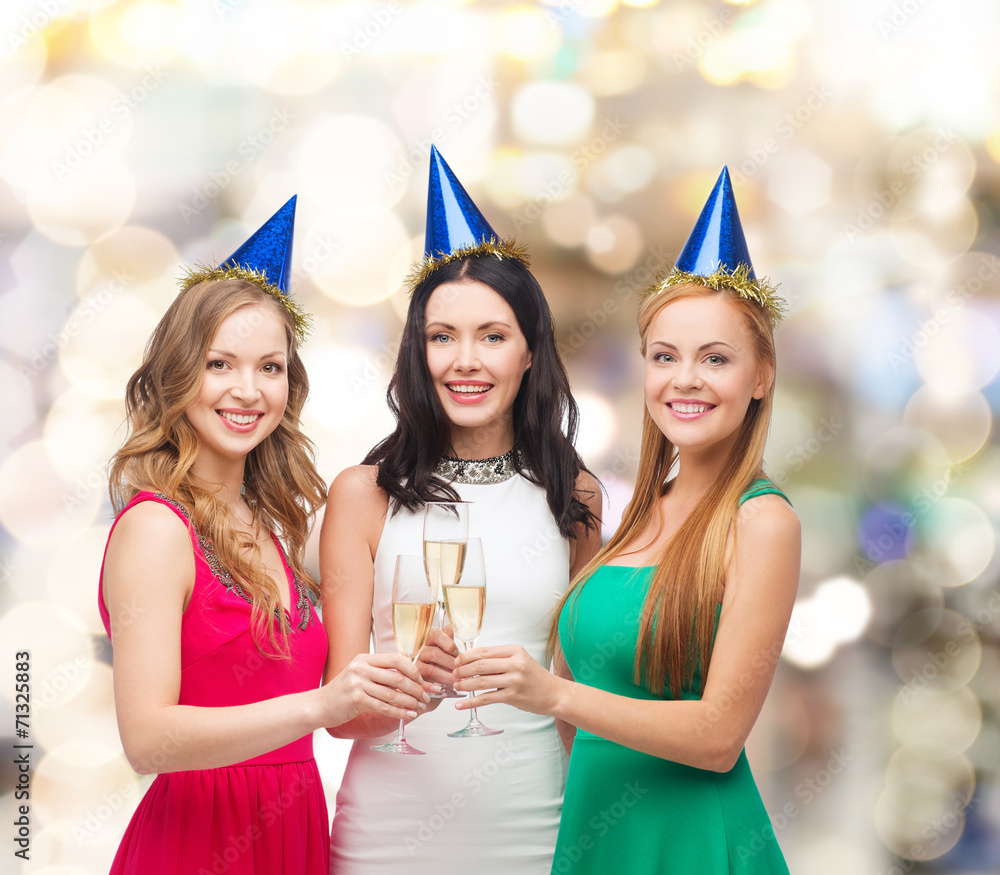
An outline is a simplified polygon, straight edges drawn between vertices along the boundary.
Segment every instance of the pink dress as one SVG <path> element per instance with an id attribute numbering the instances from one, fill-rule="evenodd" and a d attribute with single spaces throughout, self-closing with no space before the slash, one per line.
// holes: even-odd
<path id="1" fill-rule="evenodd" d="M 112 865 L 111 874 L 157 875 L 226 873 L 230 875 L 270 875 L 283 872 L 327 875 L 329 822 L 321 780 L 313 754 L 311 734 L 269 753 L 227 767 L 158 774 L 134 813 Z M 193 592 L 182 619 L 180 705 L 207 706 L 237 706 L 319 687 L 327 653 L 327 638 L 317 616 L 289 567 L 277 538 L 292 595 L 290 644 L 292 660 L 266 658 L 256 649 L 250 626 L 251 606 L 237 583 L 218 567 L 211 545 L 201 539 L 191 524 L 184 508 L 163 496 L 142 491 L 122 513 L 141 501 L 154 500 L 171 507 L 190 528 L 196 571 Z M 99 584 L 99 609 L 110 639 L 111 627 Z"/>

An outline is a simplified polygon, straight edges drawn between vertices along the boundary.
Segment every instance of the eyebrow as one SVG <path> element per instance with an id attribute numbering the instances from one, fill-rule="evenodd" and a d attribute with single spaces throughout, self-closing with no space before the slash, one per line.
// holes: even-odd
<path id="1" fill-rule="evenodd" d="M 697 351 L 699 352 L 715 346 L 724 346 L 735 352 L 737 351 L 735 347 L 723 341 L 713 341 L 699 346 Z M 674 350 L 679 350 L 674 344 L 664 341 L 655 340 L 650 343 L 650 346 L 659 346 Z"/>
<path id="2" fill-rule="evenodd" d="M 209 348 L 208 353 L 209 355 L 228 358 L 239 358 L 236 354 L 228 351 Z M 286 352 L 283 350 L 277 350 L 263 354 L 260 359 L 272 358 L 280 356 L 282 357 L 286 356 Z"/>
<path id="3" fill-rule="evenodd" d="M 496 326 L 511 329 L 510 323 L 500 320 L 493 320 L 480 324 L 475 330 L 480 331 Z M 450 330 L 455 330 L 455 326 L 439 320 L 435 320 L 428 323 L 425 330 L 429 330 L 433 326 L 438 326 Z"/>

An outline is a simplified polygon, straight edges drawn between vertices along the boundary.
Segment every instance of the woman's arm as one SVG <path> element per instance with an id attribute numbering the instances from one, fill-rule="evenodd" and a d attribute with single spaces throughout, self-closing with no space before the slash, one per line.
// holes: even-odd
<path id="1" fill-rule="evenodd" d="M 111 618 L 114 650 L 114 689 L 118 724 L 124 750 L 131 765 L 140 773 L 216 768 L 240 762 L 291 743 L 318 728 L 349 720 L 362 711 L 374 709 L 397 718 L 417 711 L 421 694 L 416 671 L 402 658 L 358 660 L 331 683 L 317 689 L 240 706 L 202 707 L 178 705 L 181 679 L 181 623 L 193 586 L 195 570 L 191 539 L 186 525 L 169 509 L 156 502 L 144 502 L 129 510 L 119 521 L 110 540 L 105 565 L 103 590 Z"/>
<path id="2" fill-rule="evenodd" d="M 753 513 L 742 513 L 723 601 L 721 617 L 702 700 L 648 701 L 619 696 L 561 678 L 543 670 L 519 648 L 480 648 L 461 655 L 456 673 L 461 679 L 458 689 L 495 690 L 478 695 L 475 704 L 480 707 L 495 702 L 507 702 L 528 711 L 552 715 L 596 735 L 651 755 L 699 768 L 725 772 L 735 764 L 766 697 L 782 647 L 798 583 L 800 560 L 800 526 L 793 510 L 777 495 L 755 498 Z M 469 706 L 464 700 L 455 705 L 461 710 Z"/>
<path id="3" fill-rule="evenodd" d="M 322 592 L 322 613 L 329 646 L 325 677 L 333 678 L 361 654 L 369 654 L 374 593 L 374 559 L 388 510 L 388 498 L 376 483 L 377 469 L 373 466 L 355 466 L 342 471 L 331 485 L 320 536 L 320 569 Z M 368 738 L 386 734 L 397 727 L 399 718 L 373 710 L 359 715 L 338 725 L 328 724 L 328 732 L 335 737 Z M 424 661 L 423 652 L 415 670 L 426 680 L 425 687 L 441 680 L 439 673 Z M 454 642 L 438 630 L 433 630 L 434 640 L 444 647 L 454 647 Z M 439 700 L 431 700 L 430 709 L 435 708 Z M 445 676 L 450 683 L 452 677 L 449 671 Z"/>

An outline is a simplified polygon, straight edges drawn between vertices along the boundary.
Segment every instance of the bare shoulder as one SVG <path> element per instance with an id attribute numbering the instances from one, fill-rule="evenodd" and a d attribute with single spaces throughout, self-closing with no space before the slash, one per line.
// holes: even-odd
<path id="1" fill-rule="evenodd" d="M 387 498 L 384 492 L 377 484 L 378 468 L 373 465 L 355 465 L 344 469 L 335 477 L 329 488 L 328 500 L 331 504 L 340 501 L 349 502 L 355 504 L 359 502 L 386 503 Z"/>
<path id="2" fill-rule="evenodd" d="M 160 502 L 150 500 L 140 502 L 125 512 L 118 521 L 110 540 L 109 552 L 116 548 L 126 548 L 133 543 L 141 545 L 147 555 L 174 554 L 180 547 L 190 546 L 190 535 L 188 526 L 174 511 Z"/>
<path id="3" fill-rule="evenodd" d="M 354 541 L 360 535 L 367 541 L 374 552 L 388 511 L 389 501 L 388 494 L 377 485 L 377 467 L 372 465 L 355 465 L 342 470 L 330 485 L 323 525 L 323 541 L 327 540 L 339 532 Z"/>
<path id="4" fill-rule="evenodd" d="M 126 511 L 119 520 L 110 539 L 104 567 L 104 601 L 114 617 L 120 603 L 139 600 L 149 605 L 161 599 L 174 600 L 183 606 L 193 583 L 195 569 L 194 554 L 189 526 L 173 510 L 158 501 L 143 501 Z M 150 570 L 155 570 L 157 584 L 154 588 L 148 585 Z"/>
<path id="5" fill-rule="evenodd" d="M 769 543 L 797 543 L 801 536 L 801 527 L 799 519 L 793 508 L 783 497 L 773 494 L 765 494 L 748 500 L 741 507 L 738 514 L 738 530 L 743 540 L 760 545 L 762 541 Z"/>

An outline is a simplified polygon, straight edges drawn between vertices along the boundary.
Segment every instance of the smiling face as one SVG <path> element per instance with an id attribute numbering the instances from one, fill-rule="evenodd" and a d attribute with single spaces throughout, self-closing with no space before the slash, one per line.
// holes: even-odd
<path id="1" fill-rule="evenodd" d="M 206 355 L 204 375 L 197 397 L 184 414 L 199 438 L 198 466 L 209 471 L 241 460 L 275 430 L 282 417 L 288 400 L 287 360 L 288 356 L 288 339 L 285 327 L 269 304 L 256 304 L 240 308 L 224 319 L 213 337 Z"/>
<path id="2" fill-rule="evenodd" d="M 752 336 L 741 310 L 724 295 L 711 294 L 679 298 L 663 307 L 651 322 L 645 338 L 645 398 L 648 411 L 659 429 L 680 451 L 718 451 L 727 454 L 746 415 L 751 399 L 762 399 L 770 386 L 772 373 L 758 362 Z"/>
<path id="3" fill-rule="evenodd" d="M 425 310 L 425 335 L 427 363 L 433 385 L 452 427 L 452 442 L 460 453 L 459 444 L 474 447 L 475 458 L 505 453 L 513 443 L 513 405 L 532 357 L 512 308 L 497 292 L 481 281 L 442 283 L 428 298 Z"/>

